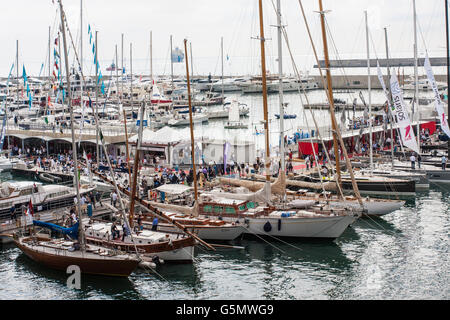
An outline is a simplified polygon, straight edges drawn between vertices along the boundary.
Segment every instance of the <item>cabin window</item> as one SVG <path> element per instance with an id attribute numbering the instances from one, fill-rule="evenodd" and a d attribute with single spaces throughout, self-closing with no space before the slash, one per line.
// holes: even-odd
<path id="1" fill-rule="evenodd" d="M 180 157 L 178 158 L 184 158 L 184 151 L 182 148 L 179 152 L 178 156 Z"/>
<path id="2" fill-rule="evenodd" d="M 212 212 L 212 206 L 210 205 L 205 205 L 203 208 L 203 212 L 207 212 L 208 213 Z"/>
<path id="3" fill-rule="evenodd" d="M 245 204 L 243 205 L 242 205 L 238 207 L 239 211 L 244 211 L 246 208 Z"/>
<path id="4" fill-rule="evenodd" d="M 234 214 L 236 213 L 236 211 L 234 207 L 225 207 L 225 213 Z"/>
<path id="5" fill-rule="evenodd" d="M 223 211 L 223 207 L 221 206 L 214 206 L 214 212 L 217 213 L 222 213 Z"/>
<path id="6" fill-rule="evenodd" d="M 247 208 L 250 209 L 257 207 L 256 206 L 254 202 L 248 202 L 247 204 Z"/>
<path id="7" fill-rule="evenodd" d="M 359 81 L 353 81 L 353 85 L 359 85 L 362 83 Z"/>

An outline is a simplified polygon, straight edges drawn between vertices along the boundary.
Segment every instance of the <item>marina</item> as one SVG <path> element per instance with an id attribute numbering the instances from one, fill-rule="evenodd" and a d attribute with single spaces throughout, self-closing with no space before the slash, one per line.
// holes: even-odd
<path id="1" fill-rule="evenodd" d="M 93 19 L 96 5 L 82 0 L 55 0 L 47 9 L 48 37 L 41 45 L 47 55 L 37 75 L 28 52 L 15 41 L 14 62 L 0 84 L 0 267 L 0 300 L 361 300 L 447 300 L 449 296 L 449 268 L 450 138 L 448 94 L 450 50 L 444 60 L 425 37 L 416 18 L 428 17 L 422 4 L 418 11 L 414 0 L 406 18 L 414 43 L 406 57 L 398 57 L 398 43 L 390 50 L 387 27 L 381 32 L 363 3 L 358 36 L 361 47 L 353 59 L 340 47 L 344 42 L 331 26 L 341 27 L 339 20 L 331 19 L 327 5 L 336 13 L 343 9 L 322 0 L 314 1 L 314 8 L 299 1 L 295 12 L 305 36 L 300 43 L 311 51 L 309 56 L 298 54 L 297 38 L 285 24 L 294 17 L 293 5 L 280 1 L 252 0 L 253 9 L 241 3 L 242 19 L 235 27 L 251 24 L 252 63 L 258 67 L 245 75 L 244 62 L 236 75 L 229 65 L 237 63 L 221 35 L 214 70 L 200 52 L 193 54 L 193 44 L 207 52 L 200 39 L 189 36 L 182 40 L 167 32 L 167 44 L 161 45 L 161 29 L 150 31 L 145 41 L 121 36 L 107 52 L 112 29 L 101 29 L 102 20 Z M 233 40 L 238 51 L 242 35 L 236 31 Z M 433 15 L 444 12 L 444 5 L 435 5 Z M 165 59 L 160 58 L 163 46 L 169 46 Z M 146 46 L 147 56 L 143 69 L 143 42 Z M 448 32 L 448 14 L 441 23 Z M 373 41 L 374 33 L 384 41 Z M 68 279 L 76 279 L 72 288 Z"/>

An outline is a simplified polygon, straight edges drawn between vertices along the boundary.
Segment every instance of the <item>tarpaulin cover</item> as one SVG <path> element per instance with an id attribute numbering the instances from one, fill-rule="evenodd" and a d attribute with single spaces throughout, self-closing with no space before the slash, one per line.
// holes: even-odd
<path id="1" fill-rule="evenodd" d="M 312 144 L 314 147 L 315 153 L 318 154 L 318 143 L 315 143 L 311 144 L 311 142 L 299 142 L 299 154 L 308 155 L 314 155 Z"/>
<path id="2" fill-rule="evenodd" d="M 34 220 L 33 223 L 34 225 L 38 226 L 55 231 L 60 232 L 68 236 L 73 239 L 78 239 L 78 233 L 79 223 L 77 223 L 70 228 L 66 228 L 50 223 Z"/>
<path id="3" fill-rule="evenodd" d="M 436 122 L 434 121 L 430 121 L 432 122 L 425 123 L 420 125 L 421 129 L 426 129 L 424 130 L 428 129 L 430 134 L 430 135 L 434 134 L 434 133 L 436 130 Z"/>

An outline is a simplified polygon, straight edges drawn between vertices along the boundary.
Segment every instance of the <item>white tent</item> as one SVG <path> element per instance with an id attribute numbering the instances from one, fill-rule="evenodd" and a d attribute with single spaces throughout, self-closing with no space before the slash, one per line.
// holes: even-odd
<path id="1" fill-rule="evenodd" d="M 165 145 L 172 144 L 185 141 L 190 140 L 190 136 L 189 129 L 180 131 L 172 128 L 168 126 L 166 126 L 155 132 L 147 128 L 143 130 L 143 137 L 142 142 L 145 146 L 145 144 L 150 144 Z M 135 135 L 129 139 L 129 142 L 134 143 L 137 141 L 138 135 Z"/>

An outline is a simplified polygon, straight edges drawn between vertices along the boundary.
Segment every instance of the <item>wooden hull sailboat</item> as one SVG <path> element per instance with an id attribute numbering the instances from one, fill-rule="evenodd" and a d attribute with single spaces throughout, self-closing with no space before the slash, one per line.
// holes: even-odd
<path id="1" fill-rule="evenodd" d="M 90 246 L 86 252 L 78 251 L 70 251 L 73 242 L 61 240 L 51 240 L 46 238 L 26 237 L 15 237 L 14 242 L 19 249 L 32 260 L 49 268 L 65 272 L 69 266 L 75 265 L 79 267 L 82 273 L 99 275 L 123 277 L 128 277 L 136 268 L 140 260 L 129 255 L 114 255 L 110 251 L 100 247 Z"/>
<path id="2" fill-rule="evenodd" d="M 157 257 L 167 262 L 178 263 L 192 263 L 196 242 L 194 238 L 179 234 L 171 234 L 157 231 L 145 230 L 139 232 L 133 235 L 133 240 L 127 235 L 122 242 L 121 237 L 115 240 L 111 239 L 111 234 L 110 232 L 112 223 L 104 222 L 94 222 L 90 225 L 87 225 L 86 234 L 86 239 L 87 243 L 113 249 L 124 251 L 131 254 L 137 251 L 146 256 Z"/>

